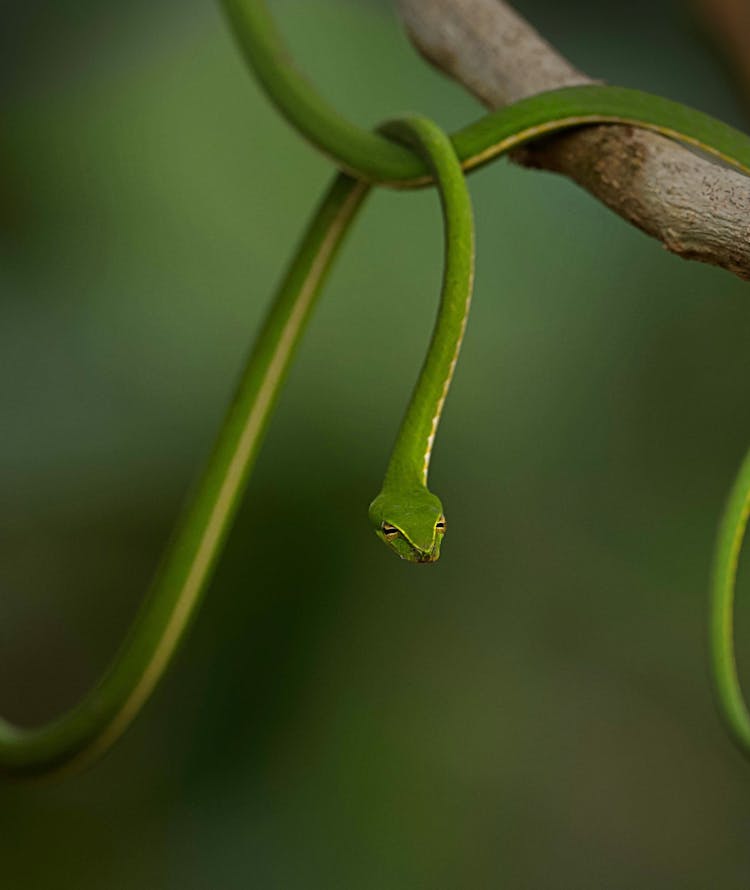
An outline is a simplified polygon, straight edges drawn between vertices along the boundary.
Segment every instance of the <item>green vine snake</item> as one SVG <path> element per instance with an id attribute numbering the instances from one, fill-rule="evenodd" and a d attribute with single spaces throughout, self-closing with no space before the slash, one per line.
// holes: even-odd
<path id="1" fill-rule="evenodd" d="M 601 86 L 572 87 L 535 96 L 487 115 L 448 137 L 430 121 L 416 117 L 394 121 L 372 132 L 352 124 L 331 108 L 293 66 L 263 0 L 222 0 L 225 11 L 244 55 L 272 101 L 306 139 L 331 158 L 339 170 L 300 242 L 260 330 L 202 476 L 168 546 L 153 583 L 117 655 L 97 685 L 76 707 L 41 728 L 23 729 L 0 720 L 0 771 L 18 775 L 39 774 L 84 765 L 108 749 L 134 718 L 162 676 L 193 617 L 219 555 L 294 354 L 337 252 L 372 185 L 411 189 L 435 183 L 440 194 L 445 230 L 444 271 L 440 305 L 429 348 L 395 442 L 381 492 L 370 505 L 369 518 L 377 535 L 402 558 L 414 562 L 435 562 L 447 525 L 440 500 L 427 489 L 427 476 L 434 438 L 459 351 L 470 303 L 474 245 L 472 214 L 464 173 L 538 137 L 593 123 L 619 123 L 649 129 L 687 144 L 750 176 L 750 138 L 704 114 L 668 100 L 633 90 Z M 737 475 L 719 531 L 711 590 L 712 664 L 720 709 L 735 741 L 750 756 L 750 716 L 739 682 L 734 651 L 733 610 L 736 574 L 750 508 L 750 455 Z"/>

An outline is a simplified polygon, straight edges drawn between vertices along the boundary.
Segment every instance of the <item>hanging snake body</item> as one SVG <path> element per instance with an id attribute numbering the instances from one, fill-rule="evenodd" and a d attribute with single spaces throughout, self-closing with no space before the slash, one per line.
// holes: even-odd
<path id="1" fill-rule="evenodd" d="M 440 195 L 445 226 L 444 271 L 440 306 L 430 345 L 396 440 L 381 492 L 370 505 L 370 519 L 377 535 L 402 558 L 414 562 L 435 562 L 447 527 L 441 502 L 426 486 L 434 438 L 459 351 L 469 309 L 473 275 L 474 236 L 471 208 L 464 174 L 526 142 L 586 124 L 618 123 L 649 129 L 693 147 L 750 176 L 750 138 L 699 111 L 639 91 L 603 86 L 572 87 L 538 95 L 487 115 L 450 136 L 425 118 L 403 118 L 370 132 L 351 123 L 325 103 L 290 61 L 264 2 L 260 0 L 222 0 L 242 52 L 275 105 L 310 143 L 330 157 L 339 170 L 303 235 L 254 344 L 202 476 L 168 546 L 152 586 L 112 664 L 89 694 L 71 710 L 41 728 L 20 729 L 0 720 L 0 771 L 18 775 L 42 773 L 84 765 L 109 748 L 133 719 L 166 669 L 198 606 L 243 493 L 269 419 L 304 330 L 338 250 L 372 185 L 411 189 L 434 184 Z M 748 455 L 735 482 L 719 532 L 712 585 L 711 632 L 713 670 L 720 708 L 734 740 L 750 755 L 750 716 L 738 681 L 733 638 L 733 603 L 738 561 L 750 509 L 750 459 Z"/>

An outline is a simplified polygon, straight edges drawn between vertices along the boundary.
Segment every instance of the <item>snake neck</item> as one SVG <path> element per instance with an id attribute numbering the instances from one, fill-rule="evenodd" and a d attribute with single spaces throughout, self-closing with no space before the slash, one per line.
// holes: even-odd
<path id="1" fill-rule="evenodd" d="M 438 315 L 426 356 L 398 433 L 386 473 L 384 487 L 423 488 L 427 486 L 429 468 L 436 434 L 455 369 L 465 330 L 471 298 L 471 287 L 455 287 L 450 279 L 471 278 L 473 274 L 473 254 L 470 250 L 461 257 L 461 263 L 469 263 L 470 269 L 455 269 L 455 246 L 449 247 L 447 242 L 447 265 Z"/>
<path id="2" fill-rule="evenodd" d="M 397 437 L 386 474 L 385 486 L 406 489 L 426 488 L 429 468 L 435 437 L 462 343 L 470 305 L 474 273 L 474 232 L 471 206 L 464 178 L 453 149 L 445 135 L 434 124 L 419 118 L 411 118 L 390 123 L 381 128 L 381 132 L 411 147 L 425 159 L 437 181 L 444 221 L 444 260 L 440 302 L 429 346 Z"/>

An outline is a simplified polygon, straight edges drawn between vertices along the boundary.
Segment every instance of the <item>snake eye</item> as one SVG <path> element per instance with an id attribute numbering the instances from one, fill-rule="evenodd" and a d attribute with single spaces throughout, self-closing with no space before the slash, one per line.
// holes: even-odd
<path id="1" fill-rule="evenodd" d="M 387 537 L 393 537 L 398 536 L 399 532 L 397 528 L 386 522 L 383 522 L 382 526 L 382 530 L 383 534 Z"/>
<path id="2" fill-rule="evenodd" d="M 435 527 L 437 531 L 445 532 L 447 526 L 445 517 L 443 515 L 437 522 Z"/>

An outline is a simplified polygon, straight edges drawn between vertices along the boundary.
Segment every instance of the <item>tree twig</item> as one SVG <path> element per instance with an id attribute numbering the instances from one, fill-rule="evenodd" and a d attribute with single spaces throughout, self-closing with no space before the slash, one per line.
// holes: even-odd
<path id="1" fill-rule="evenodd" d="M 629 222 L 661 241 L 668 250 L 681 256 L 724 267 L 743 278 L 750 279 L 750 178 L 718 165 L 661 136 L 625 125 L 589 126 L 515 151 L 513 158 L 523 165 L 564 173 Z M 592 81 L 568 62 L 503 0 L 399 0 L 400 13 L 412 40 L 422 56 L 461 83 L 489 107 L 493 109 L 537 92 Z"/>

